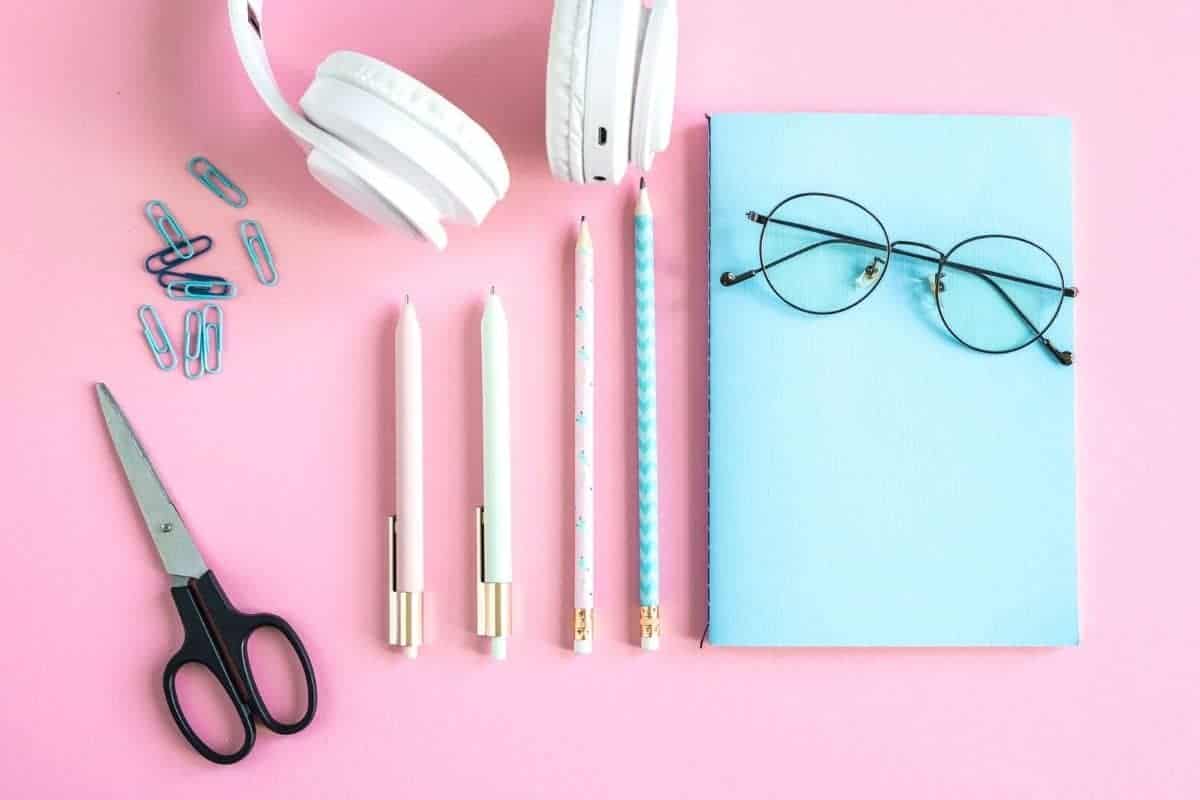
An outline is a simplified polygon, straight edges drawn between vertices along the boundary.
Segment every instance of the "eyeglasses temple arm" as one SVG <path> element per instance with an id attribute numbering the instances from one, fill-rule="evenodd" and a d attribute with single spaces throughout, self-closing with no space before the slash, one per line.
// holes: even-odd
<path id="1" fill-rule="evenodd" d="M 1021 319 L 1039 338 L 1040 343 L 1047 348 L 1060 364 L 1070 367 L 1073 363 L 1073 354 L 1069 351 L 1061 351 L 1055 347 L 1047 337 L 1041 334 L 1037 327 L 1019 307 L 1009 294 L 990 277 L 985 274 L 977 275 L 993 288 L 1008 304 Z"/>
<path id="2" fill-rule="evenodd" d="M 742 282 L 754 276 L 783 262 L 825 245 L 837 243 L 846 243 L 855 244 L 859 243 L 843 238 L 834 238 L 813 243 L 758 268 L 740 273 L 726 272 L 720 276 L 720 281 L 723 286 L 732 286 Z"/>

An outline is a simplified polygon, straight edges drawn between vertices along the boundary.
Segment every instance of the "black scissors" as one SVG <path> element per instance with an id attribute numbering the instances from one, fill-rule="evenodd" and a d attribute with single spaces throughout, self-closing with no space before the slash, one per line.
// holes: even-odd
<path id="1" fill-rule="evenodd" d="M 244 758 L 255 745 L 255 719 L 277 734 L 293 734 L 307 727 L 315 714 L 317 697 L 315 678 L 309 656 L 293 628 L 281 617 L 271 614 L 243 614 L 230 603 L 212 571 L 207 568 L 173 502 L 162 485 L 139 440 L 106 385 L 97 383 L 99 402 L 111 438 L 138 505 L 170 579 L 172 596 L 184 628 L 184 643 L 167 663 L 162 680 L 169 710 L 182 735 L 199 754 L 218 764 L 232 764 Z M 249 662 L 247 644 L 252 633 L 266 627 L 280 632 L 293 648 L 303 671 L 307 693 L 307 709 L 297 721 L 289 723 L 279 722 L 266 707 Z M 222 753 L 210 747 L 196 734 L 180 707 L 175 684 L 179 669 L 193 663 L 204 666 L 214 675 L 233 704 L 245 733 L 241 746 L 233 753 Z"/>

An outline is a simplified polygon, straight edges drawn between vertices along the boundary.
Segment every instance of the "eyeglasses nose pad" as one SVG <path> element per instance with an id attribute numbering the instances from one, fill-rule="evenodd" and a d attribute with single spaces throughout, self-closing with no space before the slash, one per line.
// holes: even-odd
<path id="1" fill-rule="evenodd" d="M 866 288 L 878 280 L 882 272 L 883 261 L 876 256 L 869 265 L 865 267 L 863 271 L 857 278 L 855 282 L 857 288 Z"/>
<path id="2" fill-rule="evenodd" d="M 931 291 L 935 298 L 941 293 L 946 292 L 946 286 L 944 280 L 939 279 L 938 275 L 936 273 L 928 275 L 928 281 Z"/>

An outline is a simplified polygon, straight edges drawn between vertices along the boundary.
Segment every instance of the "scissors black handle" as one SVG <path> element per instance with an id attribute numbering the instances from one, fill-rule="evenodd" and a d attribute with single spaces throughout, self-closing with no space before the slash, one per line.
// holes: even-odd
<path id="1" fill-rule="evenodd" d="M 250 752 L 255 740 L 255 718 L 277 734 L 293 734 L 305 728 L 313 719 L 317 701 L 315 677 L 309 656 L 294 629 L 281 617 L 271 614 L 243 614 L 230 603 L 211 569 L 185 586 L 172 588 L 171 592 L 185 630 L 184 643 L 166 665 L 163 680 L 164 690 L 170 711 L 181 733 L 196 751 L 209 760 L 221 764 L 232 764 L 242 759 Z M 271 628 L 283 635 L 295 652 L 304 674 L 307 694 L 307 709 L 296 722 L 284 723 L 276 719 L 265 704 L 249 662 L 247 645 L 251 635 L 260 628 Z M 242 725 L 244 736 L 241 746 L 232 753 L 221 753 L 210 747 L 192 728 L 181 708 L 176 691 L 176 676 L 182 667 L 193 662 L 208 669 L 222 686 L 233 704 Z"/>

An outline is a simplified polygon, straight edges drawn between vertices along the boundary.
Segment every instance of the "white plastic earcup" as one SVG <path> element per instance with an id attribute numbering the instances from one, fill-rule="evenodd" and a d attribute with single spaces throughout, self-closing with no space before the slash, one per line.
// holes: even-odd
<path id="1" fill-rule="evenodd" d="M 589 36 L 583 136 L 583 177 L 586 182 L 620 182 L 629 164 L 631 121 L 642 9 L 641 0 L 604 0 L 594 5 Z"/>
<path id="2" fill-rule="evenodd" d="M 551 171 L 556 178 L 581 183 L 621 181 L 630 162 L 647 171 L 655 155 L 668 147 L 673 117 L 678 45 L 678 14 L 675 0 L 660 0 L 650 9 L 644 8 L 640 0 L 555 0 L 547 64 L 546 105 L 546 148 Z"/>
<path id="3" fill-rule="evenodd" d="M 417 189 L 438 209 L 440 216 L 452 221 L 479 224 L 508 188 L 508 171 L 498 147 L 475 122 L 421 83 L 383 63 L 357 53 L 341 52 L 329 56 L 319 67 L 316 78 L 299 103 L 309 120 Z"/>
<path id="4" fill-rule="evenodd" d="M 583 152 L 582 143 L 588 50 L 593 0 L 556 0 L 552 19 L 547 67 L 546 100 L 546 146 L 552 174 L 564 181 L 583 182 Z"/>
<path id="5" fill-rule="evenodd" d="M 658 0 L 652 8 L 643 11 L 643 22 L 637 83 L 634 100 L 631 145 L 631 159 L 643 172 L 650 169 L 655 155 L 668 147 L 672 128 L 677 72 L 678 48 L 678 14 L 675 0 Z"/>
<path id="6" fill-rule="evenodd" d="M 339 51 L 328 56 L 317 69 L 318 77 L 329 77 L 341 80 L 371 93 L 410 115 L 438 136 L 483 175 L 499 199 L 506 194 L 510 183 L 510 174 L 501 149 L 486 130 L 455 105 L 413 77 L 379 60 L 351 51 Z"/>

